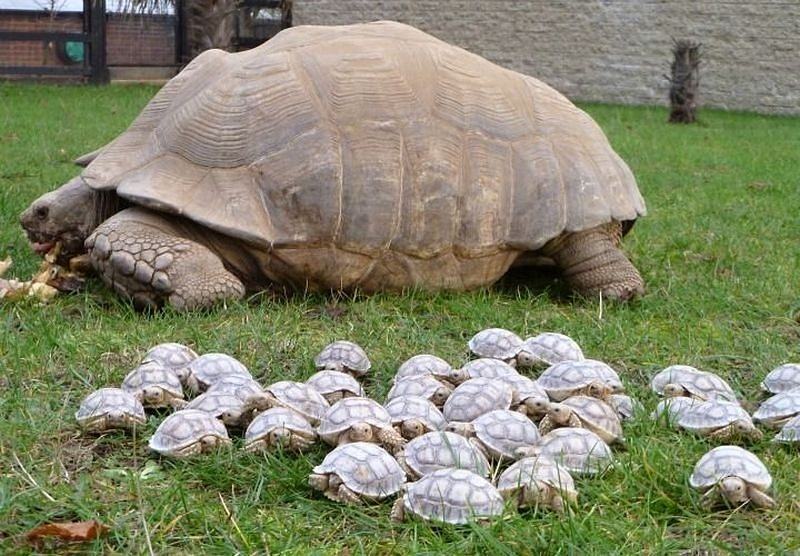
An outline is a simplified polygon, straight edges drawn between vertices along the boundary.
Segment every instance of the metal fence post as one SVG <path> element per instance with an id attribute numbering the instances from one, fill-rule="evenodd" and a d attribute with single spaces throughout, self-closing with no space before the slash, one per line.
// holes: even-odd
<path id="1" fill-rule="evenodd" d="M 107 65 L 106 52 L 106 4 L 105 0 L 86 0 L 91 2 L 90 20 L 90 58 L 91 72 L 89 82 L 95 84 L 105 84 L 109 82 L 109 73 Z"/>

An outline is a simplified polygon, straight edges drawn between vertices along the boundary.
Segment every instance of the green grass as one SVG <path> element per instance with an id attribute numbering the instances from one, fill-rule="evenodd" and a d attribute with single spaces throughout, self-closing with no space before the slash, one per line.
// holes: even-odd
<path id="1" fill-rule="evenodd" d="M 224 351 L 239 357 L 264 382 L 309 376 L 314 353 L 335 338 L 348 338 L 365 346 L 376 367 L 368 392 L 382 397 L 399 362 L 418 352 L 434 352 L 457 364 L 466 360 L 465 341 L 481 327 L 501 326 L 530 334 L 544 330 L 562 331 L 576 338 L 589 356 L 607 361 L 619 370 L 630 390 L 650 410 L 657 401 L 646 388 L 648 377 L 667 364 L 684 363 L 715 371 L 731 381 L 751 406 L 757 401 L 759 380 L 775 365 L 800 358 L 800 248 L 800 120 L 704 110 L 699 126 L 669 126 L 664 109 L 587 105 L 616 148 L 635 171 L 650 211 L 626 240 L 626 248 L 648 284 L 648 295 L 635 304 L 599 306 L 597 302 L 568 299 L 558 281 L 513 279 L 490 290 L 465 293 L 386 295 L 367 297 L 299 296 L 286 300 L 263 296 L 209 313 L 140 315 L 93 280 L 83 294 L 61 297 L 45 307 L 29 301 L 0 307 L 0 552 L 26 552 L 25 531 L 49 520 L 98 519 L 112 528 L 108 536 L 87 546 L 94 553 L 240 553 L 414 553 L 491 554 L 680 552 L 687 551 L 783 553 L 800 550 L 800 484 L 797 451 L 763 441 L 753 447 L 773 473 L 778 509 L 703 512 L 686 482 L 694 464 L 711 443 L 666 429 L 644 418 L 628 425 L 629 451 L 617 453 L 621 466 L 603 478 L 579 480 L 580 502 L 571 518 L 541 512 L 507 513 L 505 518 L 485 528 L 431 527 L 423 523 L 391 524 L 388 503 L 350 509 L 324 500 L 306 487 L 306 475 L 325 452 L 320 448 L 303 457 L 245 455 L 237 448 L 188 462 L 160 461 L 147 452 L 145 439 L 113 434 L 95 438 L 80 435 L 72 414 L 91 388 L 119 383 L 148 347 L 161 341 L 182 341 L 201 352 Z M 1 84 L 0 91 L 0 253 L 14 257 L 13 275 L 28 277 L 38 264 L 17 224 L 17 215 L 30 201 L 76 174 L 70 160 L 105 143 L 122 131 L 157 89 L 145 87 L 54 87 Z M 152 417 L 143 434 L 151 434 L 158 422 Z"/>

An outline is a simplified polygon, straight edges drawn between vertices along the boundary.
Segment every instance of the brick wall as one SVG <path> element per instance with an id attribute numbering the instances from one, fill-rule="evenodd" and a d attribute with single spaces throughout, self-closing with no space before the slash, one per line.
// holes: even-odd
<path id="1" fill-rule="evenodd" d="M 129 16 L 118 14 L 107 14 L 107 45 L 106 52 L 108 65 L 145 65 L 168 66 L 175 64 L 175 51 L 174 20 L 168 16 Z M 78 32 L 82 31 L 82 13 L 62 13 L 53 18 L 44 13 L 12 11 L 6 12 L 0 10 L 0 29 L 7 31 L 61 31 Z M 54 50 L 42 41 L 0 41 L 0 74 L 2 65 L 58 66 L 63 64 L 58 58 Z"/>
<path id="2" fill-rule="evenodd" d="M 704 58 L 701 68 L 701 105 L 787 114 L 800 114 L 800 0 L 370 0 L 293 0 L 293 24 L 343 24 L 391 18 L 412 25 L 509 68 L 535 76 L 574 99 L 637 104 L 666 103 L 667 83 L 663 76 L 670 69 L 672 38 L 695 40 L 704 43 Z"/>

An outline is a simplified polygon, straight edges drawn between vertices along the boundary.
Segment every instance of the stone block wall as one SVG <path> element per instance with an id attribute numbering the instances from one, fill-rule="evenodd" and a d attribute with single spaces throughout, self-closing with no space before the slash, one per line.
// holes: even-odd
<path id="1" fill-rule="evenodd" d="M 783 114 L 800 114 L 800 0 L 356 0 L 293 0 L 293 24 L 342 24 L 388 19 L 409 23 L 446 41 L 454 43 L 506 67 L 535 76 L 573 99 L 632 104 L 667 104 L 668 83 L 664 77 L 670 71 L 672 39 L 692 39 L 703 44 L 704 58 L 701 66 L 700 105 Z"/>

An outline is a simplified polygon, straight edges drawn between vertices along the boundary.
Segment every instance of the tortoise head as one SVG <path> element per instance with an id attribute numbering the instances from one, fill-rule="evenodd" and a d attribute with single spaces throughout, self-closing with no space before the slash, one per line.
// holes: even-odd
<path id="1" fill-rule="evenodd" d="M 20 223 L 25 230 L 33 248 L 39 255 L 44 255 L 57 243 L 61 243 L 60 259 L 67 260 L 71 257 L 85 252 L 84 241 L 102 220 L 117 212 L 116 194 L 112 192 L 95 192 L 78 175 L 54 191 L 44 194 L 34 201 L 20 216 Z"/>

